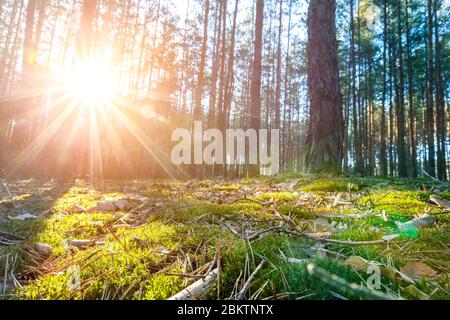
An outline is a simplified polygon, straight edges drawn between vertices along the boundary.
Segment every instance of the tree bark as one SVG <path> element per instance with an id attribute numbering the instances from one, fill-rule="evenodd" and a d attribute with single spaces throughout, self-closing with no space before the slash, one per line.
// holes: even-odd
<path id="1" fill-rule="evenodd" d="M 343 123 L 340 102 L 339 73 L 335 19 L 335 12 L 336 8 L 335 1 L 323 0 L 311 0 L 308 17 L 308 88 L 310 103 L 310 122 L 307 140 L 307 164 L 311 172 L 330 171 L 340 171 L 342 158 Z"/>
<path id="2" fill-rule="evenodd" d="M 262 43 L 263 31 L 264 9 L 264 0 L 257 0 L 256 5 L 255 37 L 254 44 L 254 54 L 252 72 L 251 97 L 249 120 L 249 129 L 260 130 L 261 114 L 261 89 L 262 67 Z M 258 161 L 256 165 L 249 165 L 249 176 L 256 176 L 260 174 L 259 155 L 259 146 L 257 151 L 258 155 Z"/>

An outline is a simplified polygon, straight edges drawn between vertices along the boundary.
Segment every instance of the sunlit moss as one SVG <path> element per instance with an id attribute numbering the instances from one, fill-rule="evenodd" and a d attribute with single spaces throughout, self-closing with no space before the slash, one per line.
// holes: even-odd
<path id="1" fill-rule="evenodd" d="M 323 193 L 340 192 L 359 191 L 359 187 L 356 183 L 346 179 L 326 178 L 328 179 L 322 179 L 314 180 L 301 187 L 301 190 L 305 192 L 319 192 Z"/>
<path id="2" fill-rule="evenodd" d="M 264 193 L 253 198 L 256 200 L 263 201 L 267 201 L 272 200 L 278 202 L 288 202 L 295 201 L 298 197 L 297 193 L 291 192 L 270 192 L 268 193 Z"/>
<path id="3" fill-rule="evenodd" d="M 426 201 L 429 199 L 429 195 L 423 192 L 403 191 L 383 190 L 359 199 L 359 204 L 372 207 L 378 211 L 386 211 L 387 213 L 396 214 L 412 215 L 417 214 L 424 214 L 430 206 Z"/>
<path id="4" fill-rule="evenodd" d="M 221 185 L 217 186 L 214 186 L 213 189 L 219 191 L 237 191 L 241 189 L 241 187 L 237 185 Z"/>

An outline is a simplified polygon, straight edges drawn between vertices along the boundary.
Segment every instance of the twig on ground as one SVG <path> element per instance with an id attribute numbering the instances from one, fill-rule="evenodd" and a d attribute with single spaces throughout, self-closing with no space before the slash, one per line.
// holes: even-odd
<path id="1" fill-rule="evenodd" d="M 250 276 L 246 282 L 241 290 L 236 294 L 235 299 L 236 300 L 242 300 L 250 287 L 251 283 L 252 285 L 253 280 L 261 269 L 262 269 L 265 264 L 266 261 L 264 259 L 257 267 L 254 271 Z"/>
<path id="2" fill-rule="evenodd" d="M 191 285 L 184 289 L 182 291 L 171 297 L 167 300 L 197 300 L 205 298 L 209 293 L 213 287 L 218 274 L 218 267 L 211 272 L 203 279 L 198 280 Z"/>

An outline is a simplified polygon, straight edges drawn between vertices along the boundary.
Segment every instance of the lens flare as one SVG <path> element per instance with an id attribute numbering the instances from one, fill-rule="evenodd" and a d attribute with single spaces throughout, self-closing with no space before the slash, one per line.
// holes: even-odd
<path id="1" fill-rule="evenodd" d="M 98 107 L 107 105 L 112 100 L 114 95 L 116 92 L 114 84 L 114 73 L 105 65 L 93 63 L 85 63 L 83 64 L 79 64 L 68 70 L 64 73 L 64 89 L 72 99 L 74 99 L 84 105 L 92 107 Z"/>

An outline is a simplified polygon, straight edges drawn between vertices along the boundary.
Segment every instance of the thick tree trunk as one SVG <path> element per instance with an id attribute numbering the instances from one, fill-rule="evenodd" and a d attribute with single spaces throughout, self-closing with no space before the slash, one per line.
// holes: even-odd
<path id="1" fill-rule="evenodd" d="M 343 128 L 342 113 L 340 103 L 339 70 L 337 55 L 337 48 L 335 18 L 335 1 L 325 0 L 312 0 L 310 3 L 308 21 L 308 87 L 310 103 L 310 123 L 307 141 L 307 165 L 312 172 L 327 171 L 339 171 L 341 167 L 342 155 L 342 144 Z"/>

